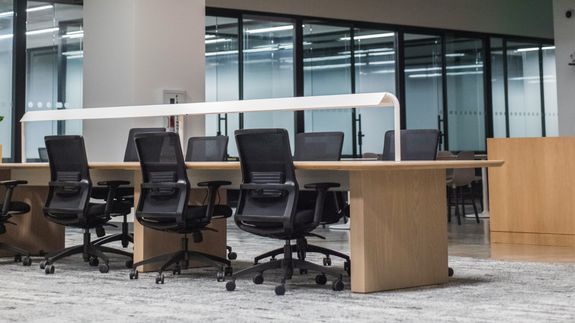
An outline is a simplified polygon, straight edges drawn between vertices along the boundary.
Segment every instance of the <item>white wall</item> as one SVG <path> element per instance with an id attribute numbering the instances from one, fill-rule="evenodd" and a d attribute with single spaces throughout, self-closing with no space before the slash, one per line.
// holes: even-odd
<path id="1" fill-rule="evenodd" d="M 553 14 L 551 2 L 547 0 L 352 0 L 227 0 L 206 0 L 207 6 L 310 16 L 414 26 L 442 28 L 448 29 L 520 35 L 549 38 L 553 38 Z"/>
<path id="2" fill-rule="evenodd" d="M 568 20 L 565 16 L 565 12 L 571 9 L 575 10 L 575 0 L 554 0 L 554 18 L 555 34 L 556 56 L 558 104 L 559 134 L 562 136 L 570 136 L 575 135 L 575 66 L 569 66 L 570 58 L 569 56 L 575 52 L 575 15 Z"/>
<path id="3" fill-rule="evenodd" d="M 84 0 L 84 27 L 85 31 L 84 50 L 84 106 L 88 108 L 110 106 L 157 104 L 163 102 L 163 90 L 183 90 L 187 92 L 189 102 L 204 101 L 205 91 L 205 62 L 204 56 L 205 2 L 201 0 Z M 84 122 L 84 133 L 89 159 L 93 161 L 120 161 L 123 157 L 128 132 L 131 127 L 165 126 L 165 120 L 157 119 L 127 119 L 123 120 L 89 121 Z M 192 134 L 201 135 L 205 132 L 203 118 L 187 119 L 185 138 Z"/>

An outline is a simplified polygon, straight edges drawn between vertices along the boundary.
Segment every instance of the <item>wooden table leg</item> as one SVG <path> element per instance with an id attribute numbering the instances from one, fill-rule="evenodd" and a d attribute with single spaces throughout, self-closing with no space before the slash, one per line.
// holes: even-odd
<path id="1" fill-rule="evenodd" d="M 351 286 L 352 292 L 365 293 L 445 283 L 448 279 L 448 267 L 445 170 L 414 170 L 412 171 L 366 171 L 350 173 L 351 209 L 351 225 L 350 240 L 352 271 Z"/>
<path id="2" fill-rule="evenodd" d="M 181 241 L 182 235 L 173 233 L 164 232 L 143 227 L 137 220 L 134 220 L 134 262 L 136 262 L 156 256 L 181 250 Z M 226 247 L 227 235 L 226 219 L 211 220 L 213 222 L 208 226 L 218 231 L 203 231 L 203 241 L 200 243 L 194 243 L 191 235 L 188 236 L 189 240 L 189 249 L 206 253 L 226 258 Z M 202 189 L 192 189 L 190 201 L 191 204 L 201 204 L 206 191 Z M 140 195 L 140 187 L 142 180 L 140 172 L 135 172 L 134 182 L 134 195 L 136 206 Z M 158 270 L 161 264 L 153 264 L 143 266 L 137 270 L 145 272 Z M 220 203 L 225 203 L 225 190 L 221 190 L 220 195 L 224 200 L 220 199 Z M 192 263 L 192 267 L 198 266 L 197 265 Z"/>

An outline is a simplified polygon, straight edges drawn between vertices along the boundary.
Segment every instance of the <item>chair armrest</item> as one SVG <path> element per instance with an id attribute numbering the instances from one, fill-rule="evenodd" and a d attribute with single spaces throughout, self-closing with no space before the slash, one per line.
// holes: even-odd
<path id="1" fill-rule="evenodd" d="M 207 181 L 205 182 L 201 182 L 197 184 L 200 187 L 218 187 L 222 186 L 231 185 L 232 183 L 228 181 Z"/>
<path id="2" fill-rule="evenodd" d="M 24 180 L 8 180 L 4 181 L 0 181 L 0 185 L 5 186 L 9 188 L 13 188 L 17 186 L 18 185 L 23 185 L 28 184 L 28 182 Z"/>
<path id="3" fill-rule="evenodd" d="M 97 183 L 98 185 L 103 186 L 114 187 L 118 187 L 124 185 L 129 185 L 130 183 L 129 181 L 125 181 L 116 180 L 112 181 L 101 181 Z"/>
<path id="4" fill-rule="evenodd" d="M 310 189 L 321 190 L 319 189 L 327 190 L 331 188 L 335 188 L 340 187 L 340 183 L 326 182 L 324 183 L 313 183 L 307 184 L 304 186 L 306 189 Z"/>

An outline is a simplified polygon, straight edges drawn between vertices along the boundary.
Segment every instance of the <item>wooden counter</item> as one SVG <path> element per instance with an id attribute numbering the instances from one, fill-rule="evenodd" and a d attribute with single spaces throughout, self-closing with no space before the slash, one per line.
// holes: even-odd
<path id="1" fill-rule="evenodd" d="M 530 244 L 556 246 L 575 246 L 575 137 L 557 137 L 555 138 L 528 138 L 488 139 L 488 153 L 489 159 L 506 160 L 503 167 L 489 169 L 489 181 L 491 216 L 491 243 Z"/>

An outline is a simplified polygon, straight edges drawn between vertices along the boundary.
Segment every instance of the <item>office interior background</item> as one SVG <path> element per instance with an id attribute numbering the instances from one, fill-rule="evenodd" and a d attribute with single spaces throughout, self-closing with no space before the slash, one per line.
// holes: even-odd
<path id="1" fill-rule="evenodd" d="M 407 129 L 434 128 L 441 130 L 441 150 L 486 152 L 486 137 L 539 137 L 559 135 L 554 40 L 546 37 L 411 26 L 248 10 L 211 7 L 208 0 L 205 21 L 205 100 L 210 101 L 358 93 L 390 91 L 401 99 L 403 127 Z M 14 22 L 15 0 L 0 0 L 0 64 L 2 72 L 0 87 L 0 114 L 6 118 L 0 125 L 4 161 L 18 161 L 20 136 L 17 121 L 25 111 L 83 108 L 83 1 L 25 1 L 26 18 L 24 22 Z M 236 129 L 275 127 L 288 128 L 293 142 L 293 133 L 340 130 L 345 133 L 343 154 L 347 157 L 358 157 L 365 153 L 381 153 L 384 133 L 393 126 L 393 112 L 388 110 L 350 109 L 345 111 L 337 110 L 232 114 L 207 116 L 205 123 L 205 135 L 231 135 Z M 26 130 L 26 154 L 30 161 L 38 160 L 38 148 L 43 146 L 43 137 L 52 134 L 82 134 L 82 121 L 36 123 Z M 228 154 L 238 156 L 232 135 Z"/>

